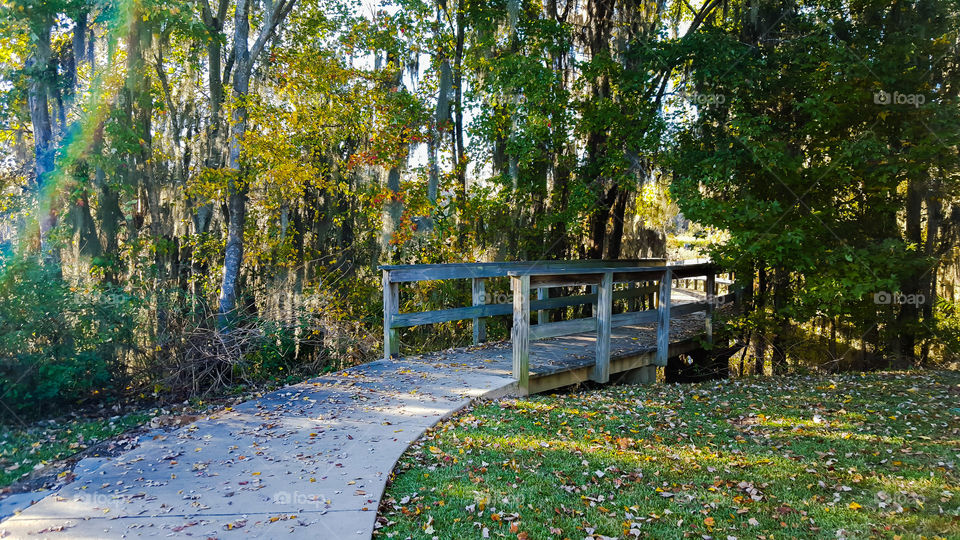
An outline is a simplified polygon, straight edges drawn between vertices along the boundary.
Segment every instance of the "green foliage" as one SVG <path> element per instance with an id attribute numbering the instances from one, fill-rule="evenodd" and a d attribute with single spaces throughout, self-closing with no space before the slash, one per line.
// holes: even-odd
<path id="1" fill-rule="evenodd" d="M 737 30 L 716 28 L 691 39 L 689 77 L 682 81 L 688 104 L 673 111 L 680 128 L 673 139 L 671 190 L 686 218 L 729 232 L 729 238 L 712 246 L 714 258 L 748 276 L 759 270 L 769 273 L 771 286 L 759 299 L 774 307 L 774 312 L 758 311 L 754 315 L 780 326 L 788 321 L 802 323 L 814 317 L 845 317 L 864 333 L 873 331 L 875 348 L 896 356 L 902 353 L 885 345 L 902 339 L 905 355 L 914 356 L 914 338 L 922 338 L 933 321 L 919 319 L 913 306 L 877 306 L 872 295 L 879 292 L 923 292 L 932 302 L 929 277 L 936 269 L 938 242 L 954 242 L 935 228 L 922 232 L 921 220 L 938 220 L 936 206 L 955 201 L 959 169 L 954 161 L 937 157 L 954 152 L 960 137 L 956 72 L 944 70 L 941 60 L 959 33 L 952 1 L 924 1 L 919 9 L 893 5 L 874 13 L 875 6 L 847 13 L 846 7 L 815 0 L 793 8 L 771 4 L 762 8 L 756 27 L 744 21 Z M 923 105 L 884 104 L 875 98 L 882 91 L 924 97 Z M 920 198 L 925 200 L 925 212 L 932 217 L 922 218 Z"/>
<path id="2" fill-rule="evenodd" d="M 960 359 L 960 304 L 946 300 L 941 300 L 935 307 L 936 328 L 935 332 L 936 340 L 933 345 L 935 349 L 934 356 L 945 362 L 954 362 Z"/>
<path id="3" fill-rule="evenodd" d="M 234 367 L 237 377 L 245 380 L 260 381 L 270 380 L 288 382 L 296 382 L 288 380 L 296 375 L 291 369 L 295 362 L 294 355 L 297 347 L 296 330 L 288 326 L 283 326 L 273 322 L 265 321 L 260 326 L 261 336 L 254 350 L 244 355 L 239 364 Z"/>
<path id="4" fill-rule="evenodd" d="M 33 261 L 20 259 L 8 263 L 0 279 L 0 384 L 4 409 L 2 416 L 32 416 L 46 413 L 64 405 L 75 405 L 115 394 L 124 381 L 119 362 L 120 355 L 131 343 L 133 327 L 130 317 L 134 301 L 120 290 L 106 287 L 90 290 L 73 289 Z"/>

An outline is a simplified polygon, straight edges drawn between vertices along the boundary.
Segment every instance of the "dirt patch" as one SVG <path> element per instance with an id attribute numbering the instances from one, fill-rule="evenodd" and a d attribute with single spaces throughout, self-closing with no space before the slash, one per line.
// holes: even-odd
<path id="1" fill-rule="evenodd" d="M 114 457 L 125 451 L 135 448 L 139 443 L 139 436 L 152 429 L 146 426 L 141 426 L 116 437 L 99 442 L 81 451 L 66 458 L 52 462 L 39 469 L 34 470 L 10 485 L 0 489 L 0 499 L 11 494 L 56 489 L 72 481 L 74 477 L 73 470 L 78 462 L 87 457 Z"/>

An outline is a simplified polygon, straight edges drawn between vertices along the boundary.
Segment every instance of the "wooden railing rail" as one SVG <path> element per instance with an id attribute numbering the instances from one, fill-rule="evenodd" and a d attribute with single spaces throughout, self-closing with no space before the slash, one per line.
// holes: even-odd
<path id="1" fill-rule="evenodd" d="M 668 264 L 656 260 L 649 261 L 587 261 L 516 263 L 471 263 L 444 265 L 383 266 L 384 299 L 384 352 L 386 358 L 398 353 L 397 328 L 459 320 L 474 319 L 474 343 L 485 339 L 482 321 L 486 317 L 512 314 L 511 340 L 513 349 L 513 374 L 523 392 L 529 388 L 529 343 L 534 340 L 596 331 L 596 358 L 590 379 L 602 383 L 610 380 L 610 342 L 612 329 L 622 326 L 657 323 L 655 365 L 664 366 L 667 362 L 671 318 L 702 311 L 706 313 L 705 322 L 706 341 L 713 342 L 713 314 L 715 306 L 740 299 L 740 293 L 730 280 L 717 280 L 717 266 L 707 262 Z M 399 313 L 399 283 L 440 279 L 473 279 L 472 306 L 416 313 Z M 673 282 L 680 280 L 702 280 L 707 294 L 705 301 L 691 302 L 671 306 L 670 296 Z M 513 304 L 485 304 L 485 279 L 492 277 L 509 277 L 511 284 Z M 591 317 L 555 322 L 547 322 L 546 310 L 573 306 L 593 303 Z M 654 296 L 657 301 L 654 309 L 632 310 L 633 302 L 627 302 L 628 309 L 622 313 L 613 314 L 613 302 Z M 575 287 L 590 286 L 597 292 L 552 298 L 543 291 L 553 287 Z M 729 292 L 722 296 L 717 295 L 717 284 L 726 284 Z M 531 311 L 538 311 L 538 324 L 531 325 Z M 614 283 L 627 283 L 629 288 L 614 290 Z M 533 289 L 538 291 L 537 300 L 530 300 Z"/>
<path id="2" fill-rule="evenodd" d="M 460 263 L 409 265 L 381 265 L 384 300 L 384 358 L 399 355 L 398 328 L 469 319 L 473 320 L 473 344 L 478 344 L 486 340 L 485 317 L 507 315 L 513 312 L 509 304 L 486 304 L 486 279 L 491 278 L 506 277 L 511 271 L 529 271 L 537 269 L 609 267 L 664 266 L 667 262 L 663 259 L 635 259 L 613 261 L 591 260 L 563 261 L 534 261 L 479 263 Z M 400 303 L 399 288 L 401 283 L 451 279 L 472 279 L 472 306 L 406 314 L 399 313 Z M 547 298 L 547 287 L 537 289 L 539 301 L 534 306 L 539 311 L 595 303 L 594 295 L 583 295 L 558 298 Z M 651 290 L 638 290 L 631 293 L 618 294 L 617 298 L 637 298 L 655 293 Z"/>

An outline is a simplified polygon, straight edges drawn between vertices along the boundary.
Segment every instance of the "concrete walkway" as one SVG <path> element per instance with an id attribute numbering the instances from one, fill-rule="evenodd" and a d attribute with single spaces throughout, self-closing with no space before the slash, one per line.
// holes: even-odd
<path id="1" fill-rule="evenodd" d="M 114 458 L 87 458 L 75 467 L 76 480 L 0 523 L 0 538 L 59 538 L 80 539 L 154 537 L 312 539 L 369 538 L 373 530 L 379 501 L 392 468 L 405 449 L 427 429 L 479 397 L 509 394 L 515 387 L 509 372 L 509 349 L 497 346 L 467 353 L 463 351 L 367 364 L 283 389 L 173 431 L 158 430 L 142 436 L 138 446 Z M 471 362 L 458 362 L 458 356 L 469 354 Z"/>

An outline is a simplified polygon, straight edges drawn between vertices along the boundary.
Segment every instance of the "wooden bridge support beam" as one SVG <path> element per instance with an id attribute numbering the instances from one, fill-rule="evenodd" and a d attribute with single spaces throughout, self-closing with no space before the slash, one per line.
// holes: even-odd
<path id="1" fill-rule="evenodd" d="M 622 373 L 618 378 L 617 382 L 624 384 L 649 384 L 657 382 L 657 366 L 651 365 L 632 369 Z"/>

